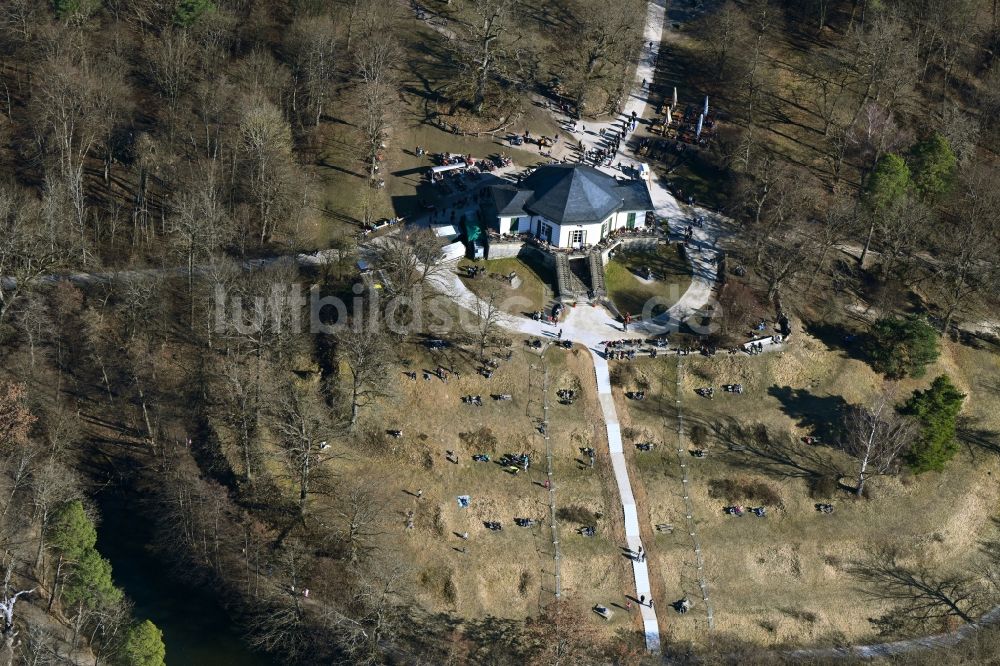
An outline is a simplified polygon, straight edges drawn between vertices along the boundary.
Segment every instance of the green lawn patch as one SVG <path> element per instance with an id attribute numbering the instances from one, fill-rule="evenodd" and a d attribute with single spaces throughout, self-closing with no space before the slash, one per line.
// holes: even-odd
<path id="1" fill-rule="evenodd" d="M 640 315 L 651 300 L 656 298 L 656 303 L 648 314 L 657 315 L 669 308 L 685 293 L 691 282 L 691 275 L 687 263 L 679 255 L 675 247 L 670 245 L 659 245 L 656 251 L 629 252 L 621 251 L 606 266 L 605 279 L 609 297 L 621 314 Z M 641 271 L 648 266 L 657 278 L 651 282 L 645 282 L 638 277 Z"/>
<path id="2" fill-rule="evenodd" d="M 519 315 L 543 309 L 547 302 L 553 278 L 552 273 L 540 260 L 535 260 L 528 255 L 524 260 L 520 258 L 507 258 L 476 262 L 462 260 L 459 264 L 460 269 L 467 265 L 477 265 L 485 267 L 487 273 L 476 278 L 461 278 L 471 291 L 481 297 L 487 297 L 491 288 L 500 287 L 502 294 L 500 305 L 504 311 Z M 505 276 L 514 271 L 522 281 L 518 288 L 511 288 L 505 280 L 497 279 L 492 276 Z"/>

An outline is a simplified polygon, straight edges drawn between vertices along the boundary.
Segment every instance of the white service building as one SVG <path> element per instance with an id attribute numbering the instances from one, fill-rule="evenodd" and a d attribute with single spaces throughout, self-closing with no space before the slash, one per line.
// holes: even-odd
<path id="1" fill-rule="evenodd" d="M 598 243 L 615 230 L 644 226 L 646 215 L 653 207 L 646 180 L 618 179 L 589 166 L 581 165 L 555 164 L 540 167 L 516 186 L 512 183 L 490 187 L 494 219 L 492 227 L 501 234 L 528 233 L 554 246 L 562 248 L 577 248 Z"/>

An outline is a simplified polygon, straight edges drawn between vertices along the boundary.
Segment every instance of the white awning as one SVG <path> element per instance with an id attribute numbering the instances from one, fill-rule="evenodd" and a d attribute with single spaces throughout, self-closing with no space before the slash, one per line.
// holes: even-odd
<path id="1" fill-rule="evenodd" d="M 433 229 L 436 235 L 440 237 L 451 237 L 460 235 L 460 233 L 454 225 L 441 225 L 439 226 L 434 226 Z"/>
<path id="2" fill-rule="evenodd" d="M 435 175 L 446 172 L 462 169 L 468 168 L 468 165 L 464 161 L 459 163 L 439 166 L 435 166 L 431 168 L 431 173 Z"/>

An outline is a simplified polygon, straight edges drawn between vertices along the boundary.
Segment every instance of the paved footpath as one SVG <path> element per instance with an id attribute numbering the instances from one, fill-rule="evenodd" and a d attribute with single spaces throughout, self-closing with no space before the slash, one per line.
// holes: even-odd
<path id="1" fill-rule="evenodd" d="M 625 459 L 622 436 L 617 413 L 612 394 L 609 366 L 603 355 L 603 342 L 610 339 L 619 339 L 631 337 L 646 338 L 646 334 L 636 330 L 629 334 L 622 332 L 620 324 L 603 308 L 579 306 L 569 308 L 565 320 L 555 326 L 523 317 L 504 316 L 499 324 L 508 330 L 553 341 L 559 328 L 563 329 L 563 338 L 585 346 L 592 356 L 598 389 L 598 395 L 606 427 L 610 458 L 623 509 L 627 547 L 635 554 L 642 547 L 639 516 Z M 477 298 L 465 285 L 455 271 L 450 270 L 436 277 L 439 289 L 449 294 L 464 308 L 475 311 Z M 639 607 L 642 619 L 647 650 L 660 651 L 660 638 L 655 608 L 644 605 Z M 651 599 L 652 595 L 647 562 L 632 559 L 635 590 L 633 596 L 637 599 L 641 596 Z M 670 312 L 684 310 L 687 306 L 679 302 Z"/>
<path id="2" fill-rule="evenodd" d="M 610 458 L 623 508 L 627 547 L 635 554 L 643 547 L 641 540 L 638 512 L 627 468 L 620 426 L 612 394 L 609 369 L 606 361 L 600 354 L 592 354 L 598 386 L 598 395 L 605 421 L 608 439 Z M 649 651 L 657 653 L 660 649 L 660 638 L 657 618 L 654 608 L 649 605 L 640 605 L 646 646 Z M 636 599 L 643 595 L 651 605 L 653 597 L 650 583 L 648 567 L 644 557 L 641 561 L 635 558 L 632 559 Z"/>

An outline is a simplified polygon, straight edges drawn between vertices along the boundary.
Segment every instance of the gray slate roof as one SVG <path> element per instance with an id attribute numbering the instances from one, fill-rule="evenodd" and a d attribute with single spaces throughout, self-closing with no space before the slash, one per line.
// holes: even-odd
<path id="1" fill-rule="evenodd" d="M 534 195 L 526 207 L 529 211 L 560 224 L 577 224 L 601 221 L 621 207 L 621 197 L 615 192 L 614 179 L 589 166 L 569 165 L 548 165 L 539 168 L 522 182 L 522 188 L 532 190 Z"/>
<path id="2" fill-rule="evenodd" d="M 559 224 L 583 224 L 603 221 L 612 213 L 622 210 L 649 210 L 653 208 L 647 185 L 642 181 L 620 181 L 590 166 L 556 164 L 541 166 L 516 187 L 504 185 L 491 188 L 498 216 L 540 215 Z"/>
<path id="3" fill-rule="evenodd" d="M 512 185 L 500 185 L 491 187 L 491 191 L 493 198 L 493 202 L 498 216 L 505 217 L 518 217 L 526 215 L 524 207 L 527 202 L 533 194 L 530 190 L 520 190 L 516 187 Z"/>
<path id="4" fill-rule="evenodd" d="M 654 209 L 649 190 L 647 184 L 642 180 L 617 181 L 617 191 L 623 200 L 621 210 L 628 211 L 649 211 Z"/>

